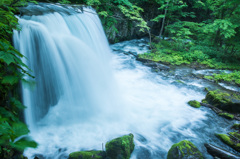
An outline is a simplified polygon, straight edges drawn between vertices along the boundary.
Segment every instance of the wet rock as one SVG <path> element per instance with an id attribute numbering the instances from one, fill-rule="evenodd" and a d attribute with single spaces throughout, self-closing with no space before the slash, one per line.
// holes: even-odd
<path id="1" fill-rule="evenodd" d="M 151 154 L 151 153 L 148 149 L 143 147 L 139 147 L 138 149 L 139 149 L 137 152 L 137 159 L 152 159 Z"/>
<path id="2" fill-rule="evenodd" d="M 229 93 L 225 91 L 216 90 L 214 91 L 209 91 L 206 96 L 205 101 L 212 105 L 228 112 L 236 113 L 240 113 L 240 95 L 237 94 L 233 92 Z"/>
<path id="3" fill-rule="evenodd" d="M 240 135 L 238 133 L 232 132 L 234 133 L 230 133 L 229 136 L 225 134 L 216 134 L 216 135 L 220 140 L 234 149 L 240 152 L 240 148 L 239 139 Z"/>
<path id="4" fill-rule="evenodd" d="M 41 154 L 36 154 L 34 158 L 35 159 L 45 159 L 45 157 Z"/>
<path id="5" fill-rule="evenodd" d="M 199 102 L 195 100 L 192 100 L 188 102 L 189 105 L 195 108 L 200 108 L 201 106 L 200 102 Z"/>
<path id="6" fill-rule="evenodd" d="M 105 159 L 106 157 L 106 153 L 103 151 L 97 151 L 91 150 L 93 151 L 82 151 L 74 152 L 69 154 L 69 159 Z"/>
<path id="7" fill-rule="evenodd" d="M 203 155 L 202 154 L 197 148 L 194 144 L 189 141 L 185 140 L 182 141 L 178 143 L 174 144 L 168 152 L 167 159 L 203 159 Z"/>
<path id="8" fill-rule="evenodd" d="M 240 131 L 240 124 L 235 124 L 230 128 Z"/>
<path id="9" fill-rule="evenodd" d="M 237 156 L 223 149 L 218 147 L 211 144 L 204 144 L 204 145 L 207 149 L 208 153 L 212 155 L 213 157 L 217 157 L 221 159 L 231 159 L 229 158 L 234 159 L 240 159 L 240 156 Z"/>
<path id="10" fill-rule="evenodd" d="M 121 136 L 123 137 L 116 138 L 106 143 L 106 149 L 107 157 L 111 159 L 129 159 L 133 151 L 135 146 L 133 140 L 134 137 L 133 134 L 128 134 L 130 135 Z"/>
<path id="11" fill-rule="evenodd" d="M 233 120 L 234 119 L 234 115 L 227 113 L 219 113 L 218 115 L 223 117 L 227 119 Z"/>

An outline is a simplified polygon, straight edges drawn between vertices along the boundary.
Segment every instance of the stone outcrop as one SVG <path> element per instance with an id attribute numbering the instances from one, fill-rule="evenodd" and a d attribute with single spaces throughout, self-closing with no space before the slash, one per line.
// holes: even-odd
<path id="1" fill-rule="evenodd" d="M 167 159 L 203 159 L 203 155 L 202 154 L 197 148 L 194 144 L 189 141 L 185 140 L 182 141 L 178 143 L 174 144 L 168 152 Z"/>
<path id="2" fill-rule="evenodd" d="M 128 134 L 130 135 L 121 136 L 123 137 L 116 138 L 106 143 L 106 153 L 108 158 L 113 159 L 129 159 L 133 151 L 135 146 L 133 140 L 134 137 L 133 134 Z"/>
<path id="3" fill-rule="evenodd" d="M 214 90 L 216 91 L 210 91 L 208 92 L 204 101 L 205 101 L 210 104 L 222 110 L 232 113 L 240 113 L 240 96 L 234 92 L 230 93 L 218 90 Z"/>

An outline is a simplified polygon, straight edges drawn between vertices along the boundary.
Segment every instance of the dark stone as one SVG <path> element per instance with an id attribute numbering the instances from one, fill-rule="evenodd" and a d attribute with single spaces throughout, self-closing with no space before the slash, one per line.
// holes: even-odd
<path id="1" fill-rule="evenodd" d="M 167 159 L 203 159 L 203 155 L 202 154 L 197 148 L 194 144 L 189 141 L 185 140 L 182 141 L 178 143 L 174 144 L 168 152 Z"/>
<path id="2" fill-rule="evenodd" d="M 45 157 L 44 156 L 40 154 L 36 154 L 34 158 L 35 159 L 45 159 Z"/>
<path id="3" fill-rule="evenodd" d="M 208 153 L 212 155 L 214 157 L 218 157 L 222 159 L 231 159 L 229 158 L 234 159 L 240 159 L 240 156 L 237 156 L 225 150 L 211 144 L 204 144 L 204 145 L 207 149 Z"/>
<path id="4" fill-rule="evenodd" d="M 107 157 L 110 159 L 129 159 L 133 151 L 135 146 L 133 140 L 134 137 L 133 134 L 128 134 L 130 135 L 121 136 L 123 137 L 116 138 L 106 143 L 106 149 Z"/>

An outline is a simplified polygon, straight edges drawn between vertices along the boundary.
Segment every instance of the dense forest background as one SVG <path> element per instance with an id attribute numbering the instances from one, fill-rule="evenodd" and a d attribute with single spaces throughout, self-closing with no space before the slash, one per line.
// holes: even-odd
<path id="1" fill-rule="evenodd" d="M 43 0 L 40 2 L 57 2 L 63 4 L 78 4 L 89 5 L 96 9 L 102 21 L 104 27 L 109 39 L 115 42 L 132 38 L 132 36 L 121 37 L 122 30 L 130 30 L 135 29 L 136 37 L 149 36 L 150 40 L 151 53 L 144 54 L 139 58 L 144 58 L 169 64 L 177 65 L 188 64 L 198 64 L 213 68 L 227 69 L 236 70 L 231 74 L 221 74 L 208 77 L 214 80 L 218 80 L 233 81 L 240 86 L 240 75 L 239 71 L 240 53 L 240 0 L 140 0 Z M 21 120 L 21 112 L 25 107 L 20 103 L 19 81 L 28 82 L 24 80 L 24 76 L 31 76 L 31 72 L 28 68 L 22 61 L 23 55 L 12 47 L 12 38 L 13 30 L 20 30 L 15 14 L 19 14 L 18 7 L 25 6 L 28 2 L 37 3 L 41 1 L 19 0 L 0 0 L 0 84 L 0 158 L 10 158 L 18 156 L 18 158 L 24 158 L 21 154 L 26 147 L 36 147 L 38 144 L 27 137 L 18 138 L 29 133 L 27 126 Z M 125 32 L 126 36 L 131 33 Z"/>

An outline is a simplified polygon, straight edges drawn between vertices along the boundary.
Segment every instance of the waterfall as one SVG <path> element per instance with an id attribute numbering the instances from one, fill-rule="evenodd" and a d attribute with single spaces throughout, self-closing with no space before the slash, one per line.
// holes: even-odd
<path id="1" fill-rule="evenodd" d="M 30 159 L 36 157 L 50 159 L 65 159 L 72 152 L 82 150 L 102 150 L 102 144 L 116 137 L 130 133 L 134 134 L 135 149 L 131 158 L 145 159 L 165 158 L 171 145 L 187 138 L 199 146 L 213 138 L 216 142 L 215 132 L 226 132 L 225 127 L 230 124 L 216 118 L 216 115 L 203 109 L 195 109 L 188 106 L 187 102 L 192 99 L 201 100 L 204 96 L 202 84 L 197 90 L 187 87 L 180 88 L 172 84 L 173 79 L 166 79 L 165 75 L 154 74 L 148 67 L 142 65 L 132 56 L 123 54 L 135 49 L 138 54 L 146 44 L 141 42 L 138 46 L 129 42 L 125 42 L 113 45 L 114 53 L 110 48 L 100 21 L 95 11 L 88 7 L 78 9 L 67 6 L 39 3 L 39 5 L 31 5 L 21 9 L 23 16 L 18 17 L 21 31 L 14 31 L 14 46 L 26 57 L 24 61 L 30 69 L 35 78 L 25 77 L 31 84 L 22 84 L 23 103 L 28 107 L 25 111 L 25 119 L 30 129 L 32 138 L 39 143 L 38 149 L 27 149 L 24 154 Z M 205 128 L 213 126 L 216 130 Z M 207 151 L 200 147 L 201 151 Z"/>

